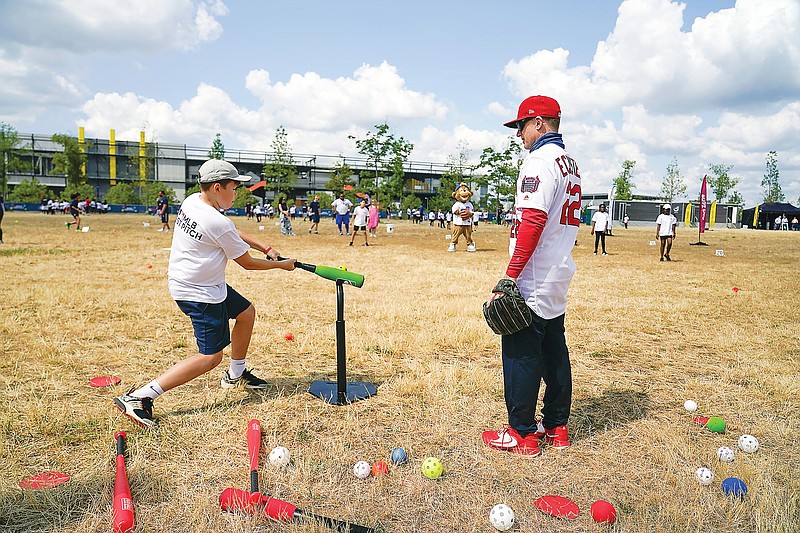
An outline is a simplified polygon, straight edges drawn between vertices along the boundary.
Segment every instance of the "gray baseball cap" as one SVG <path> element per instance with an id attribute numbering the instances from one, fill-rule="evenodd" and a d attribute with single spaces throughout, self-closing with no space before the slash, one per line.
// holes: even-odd
<path id="1" fill-rule="evenodd" d="M 239 175 L 237 169 L 230 163 L 226 161 L 218 159 L 210 159 L 201 165 L 199 172 L 198 183 L 210 183 L 225 180 L 232 180 L 242 182 L 250 181 L 252 177 Z"/>

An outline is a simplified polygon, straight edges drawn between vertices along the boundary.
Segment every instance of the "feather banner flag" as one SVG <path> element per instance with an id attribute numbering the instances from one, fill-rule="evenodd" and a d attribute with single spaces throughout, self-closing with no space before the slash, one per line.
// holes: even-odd
<path id="1" fill-rule="evenodd" d="M 708 212 L 707 211 L 708 207 L 707 202 L 707 176 L 704 176 L 701 187 L 699 204 L 699 233 L 703 233 L 705 231 L 705 227 L 707 219 Z"/>

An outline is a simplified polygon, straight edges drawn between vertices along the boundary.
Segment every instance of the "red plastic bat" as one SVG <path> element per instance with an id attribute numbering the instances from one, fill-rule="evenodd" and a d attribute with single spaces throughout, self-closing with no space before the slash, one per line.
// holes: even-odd
<path id="1" fill-rule="evenodd" d="M 126 438 L 125 432 L 119 432 L 115 434 L 116 444 L 116 475 L 112 511 L 113 529 L 114 533 L 131 533 L 134 528 L 134 509 L 130 489 L 126 472 L 125 459 L 124 455 Z"/>
<path id="2" fill-rule="evenodd" d="M 248 424 L 247 434 L 248 456 L 249 454 L 250 468 L 251 492 L 255 493 L 259 492 L 258 475 L 258 462 L 261 440 L 261 430 L 260 421 L 256 419 L 252 419 Z"/>

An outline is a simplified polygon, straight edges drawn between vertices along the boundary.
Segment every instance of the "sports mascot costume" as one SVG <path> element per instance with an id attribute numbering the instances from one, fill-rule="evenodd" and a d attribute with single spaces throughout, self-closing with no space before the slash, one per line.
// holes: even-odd
<path id="1" fill-rule="evenodd" d="M 466 183 L 460 183 L 457 189 L 452 193 L 452 197 L 457 201 L 452 205 L 453 221 L 453 230 L 448 252 L 455 252 L 457 243 L 463 234 L 467 243 L 467 252 L 476 252 L 475 244 L 472 238 L 472 220 L 474 212 L 474 208 L 470 200 L 473 194 Z"/>

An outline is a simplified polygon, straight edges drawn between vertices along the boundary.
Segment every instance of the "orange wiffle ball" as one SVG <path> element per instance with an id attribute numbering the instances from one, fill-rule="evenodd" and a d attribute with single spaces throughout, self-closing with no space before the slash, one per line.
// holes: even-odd
<path id="1" fill-rule="evenodd" d="M 604 500 L 597 500 L 590 506 L 590 514 L 595 521 L 599 523 L 603 523 L 614 524 L 616 517 L 616 511 L 612 504 Z"/>

